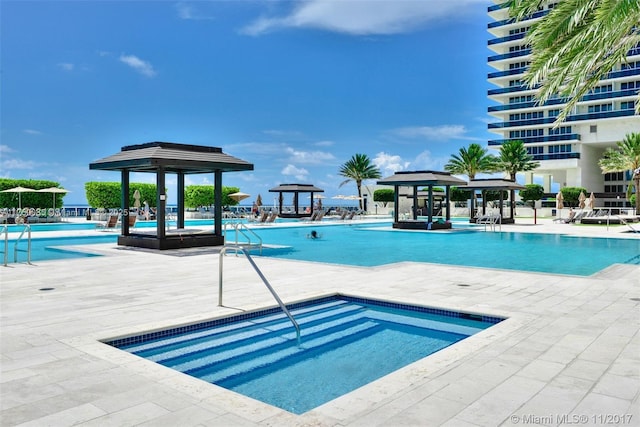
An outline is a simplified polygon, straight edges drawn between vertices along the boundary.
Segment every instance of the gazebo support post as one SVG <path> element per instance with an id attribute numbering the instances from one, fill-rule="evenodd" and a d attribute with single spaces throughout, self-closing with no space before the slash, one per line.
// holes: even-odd
<path id="1" fill-rule="evenodd" d="M 214 234 L 218 236 L 222 236 L 222 171 L 216 170 L 214 173 L 214 199 L 215 203 L 214 208 Z"/>
<path id="2" fill-rule="evenodd" d="M 394 208 L 395 206 L 394 213 L 394 223 L 397 223 L 399 219 L 399 186 L 395 184 L 394 189 Z"/>
<path id="3" fill-rule="evenodd" d="M 184 211 L 185 203 L 184 197 L 185 183 L 185 175 L 181 170 L 177 175 L 177 209 L 176 228 L 184 228 L 185 220 L 185 215 Z"/>
<path id="4" fill-rule="evenodd" d="M 428 188 L 428 197 L 429 201 L 428 214 L 428 224 L 433 222 L 433 185 L 429 185 Z"/>
<path id="5" fill-rule="evenodd" d="M 130 173 L 128 169 L 123 169 L 121 175 L 121 179 L 122 183 L 121 188 L 121 213 L 122 211 L 121 220 L 121 235 L 125 236 L 129 236 L 129 222 L 128 217 L 130 213 L 129 210 L 130 209 L 129 202 L 130 177 Z"/>
<path id="6" fill-rule="evenodd" d="M 413 195 L 412 214 L 412 218 L 413 220 L 417 220 L 418 216 L 417 215 L 417 210 L 418 198 L 417 193 L 418 195 L 418 187 L 414 185 L 413 188 Z"/>
<path id="7" fill-rule="evenodd" d="M 451 217 L 450 212 L 450 187 L 448 184 L 445 188 L 446 214 L 446 221 L 450 221 Z"/>
<path id="8" fill-rule="evenodd" d="M 156 229 L 157 237 L 163 240 L 166 236 L 165 219 L 166 196 L 165 191 L 165 171 L 164 167 L 159 167 L 156 174 L 156 223 L 157 221 Z"/>

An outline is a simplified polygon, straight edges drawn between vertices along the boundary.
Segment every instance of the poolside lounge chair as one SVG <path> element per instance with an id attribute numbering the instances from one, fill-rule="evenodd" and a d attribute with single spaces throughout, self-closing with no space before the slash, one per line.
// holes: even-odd
<path id="1" fill-rule="evenodd" d="M 137 215 L 133 214 L 129 214 L 128 218 L 129 224 L 129 228 L 134 228 L 137 220 Z"/>
<path id="2" fill-rule="evenodd" d="M 113 229 L 117 228 L 118 224 L 119 215 L 110 215 L 106 221 L 102 223 L 97 223 L 96 225 L 96 229 L 101 229 L 105 230 L 109 229 Z"/>
<path id="3" fill-rule="evenodd" d="M 277 217 L 278 217 L 278 213 L 276 212 L 272 212 L 268 215 L 267 219 L 263 222 L 268 223 L 274 223 Z"/>

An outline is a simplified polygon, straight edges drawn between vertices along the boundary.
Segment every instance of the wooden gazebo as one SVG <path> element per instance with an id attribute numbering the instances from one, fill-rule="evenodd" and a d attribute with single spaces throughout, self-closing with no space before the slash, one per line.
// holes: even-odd
<path id="1" fill-rule="evenodd" d="M 221 148 L 209 146 L 191 145 L 168 142 L 152 142 L 143 144 L 122 147 L 121 152 L 95 161 L 88 166 L 93 170 L 109 170 L 121 172 L 121 212 L 124 220 L 129 214 L 130 172 L 155 173 L 157 190 L 156 197 L 157 210 L 156 214 L 157 224 L 155 233 L 145 233 L 140 230 L 132 231 L 127 220 L 122 221 L 121 234 L 118 238 L 118 245 L 160 249 L 175 249 L 179 248 L 224 245 L 224 237 L 222 231 L 222 172 L 253 170 L 253 164 L 223 153 Z M 184 198 L 185 178 L 186 174 L 214 173 L 214 232 L 184 229 Z M 166 226 L 166 195 L 165 178 L 167 173 L 177 174 L 177 209 L 176 228 L 168 230 Z"/>
<path id="2" fill-rule="evenodd" d="M 312 213 L 312 209 L 308 212 L 301 212 L 299 208 L 299 193 L 310 193 L 310 206 L 314 207 L 314 193 L 320 193 L 325 191 L 310 184 L 280 184 L 279 186 L 269 190 L 269 192 L 275 192 L 279 193 L 278 202 L 278 215 L 283 218 L 295 218 L 310 217 Z M 283 212 L 284 193 L 293 193 L 293 212 Z"/>
<path id="3" fill-rule="evenodd" d="M 450 209 L 446 209 L 446 224 L 434 224 L 433 219 L 434 193 L 433 186 L 444 186 L 446 206 L 449 206 L 450 198 L 450 186 L 458 186 L 466 184 L 466 181 L 452 176 L 449 172 L 431 171 L 404 171 L 402 172 L 397 172 L 392 176 L 377 181 L 378 185 L 394 185 L 394 220 L 393 227 L 403 229 L 436 229 L 451 228 L 450 217 Z M 412 190 L 412 197 L 413 201 L 410 219 L 400 220 L 398 209 L 400 193 L 399 187 L 410 187 Z M 418 187 L 422 188 L 427 187 L 427 199 L 429 208 L 428 211 L 427 220 L 418 220 Z"/>

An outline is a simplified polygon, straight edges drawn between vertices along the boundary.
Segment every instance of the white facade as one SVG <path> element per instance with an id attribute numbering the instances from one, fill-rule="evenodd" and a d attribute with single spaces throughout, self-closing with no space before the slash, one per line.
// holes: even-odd
<path id="1" fill-rule="evenodd" d="M 635 104 L 640 86 L 640 46 L 629 52 L 626 63 L 621 63 L 592 91 L 581 100 L 565 122 L 554 128 L 555 117 L 563 106 L 562 99 L 552 99 L 543 105 L 536 105 L 535 96 L 536 90 L 528 88 L 520 81 L 530 62 L 530 50 L 523 41 L 530 25 L 549 13 L 555 3 L 551 3 L 527 20 L 515 23 L 509 17 L 507 8 L 502 6 L 503 0 L 494 0 L 496 5 L 490 7 L 488 12 L 493 21 L 489 25 L 490 38 L 487 46 L 493 51 L 487 63 L 497 71 L 488 74 L 488 80 L 498 88 L 489 90 L 488 97 L 496 104 L 489 107 L 488 111 L 497 120 L 489 125 L 489 130 L 497 134 L 497 139 L 489 141 L 489 145 L 497 149 L 506 140 L 523 140 L 528 150 L 540 164 L 540 168 L 526 175 L 526 183 L 533 183 L 534 176 L 541 179 L 546 192 L 551 193 L 565 186 L 586 188 L 588 192 L 594 192 L 602 206 L 625 206 L 624 195 L 631 178 L 630 173 L 602 175 L 598 163 L 607 147 L 612 147 L 628 133 L 640 131 L 640 116 L 635 113 Z"/>

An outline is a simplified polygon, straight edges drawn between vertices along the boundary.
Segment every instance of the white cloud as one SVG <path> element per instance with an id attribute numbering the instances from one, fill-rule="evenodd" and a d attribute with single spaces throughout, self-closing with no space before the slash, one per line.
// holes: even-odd
<path id="1" fill-rule="evenodd" d="M 179 18 L 187 20 L 206 20 L 213 19 L 213 17 L 209 16 L 203 14 L 192 5 L 185 2 L 180 2 L 176 4 L 176 9 L 178 13 Z"/>
<path id="2" fill-rule="evenodd" d="M 466 130 L 463 125 L 442 125 L 440 126 L 418 126 L 397 128 L 390 131 L 388 133 L 394 136 L 405 138 L 415 138 L 444 141 L 454 139 L 465 139 Z"/>
<path id="3" fill-rule="evenodd" d="M 126 55 L 122 54 L 119 58 L 121 62 L 129 66 L 141 74 L 148 77 L 153 77 L 157 74 L 152 65 L 148 62 L 141 59 L 134 55 Z"/>
<path id="4" fill-rule="evenodd" d="M 335 145 L 335 143 L 334 141 L 326 140 L 322 140 L 324 141 L 319 141 L 313 144 L 320 147 L 329 147 Z"/>
<path id="5" fill-rule="evenodd" d="M 450 0 L 446 1 L 402 0 L 383 1 L 375 0 L 310 0 L 303 2 L 293 2 L 295 7 L 288 15 L 276 17 L 262 16 L 241 30 L 247 35 L 259 35 L 280 28 L 313 28 L 355 35 L 396 34 L 409 32 L 419 28 L 430 22 L 440 21 L 444 19 L 458 17 L 475 4 L 485 7 L 486 0 Z"/>
<path id="6" fill-rule="evenodd" d="M 65 71 L 73 71 L 74 69 L 74 64 L 70 63 L 58 63 L 57 66 L 61 69 Z"/>
<path id="7" fill-rule="evenodd" d="M 283 168 L 281 172 L 283 175 L 288 176 L 292 176 L 301 181 L 306 180 L 309 173 L 306 169 L 302 168 L 298 168 L 293 165 L 289 164 Z"/>
<path id="8" fill-rule="evenodd" d="M 385 176 L 392 175 L 398 171 L 404 170 L 408 167 L 410 163 L 406 161 L 403 161 L 401 157 L 397 155 L 393 155 L 383 152 L 379 152 L 371 161 L 379 168 L 381 173 L 383 177 Z"/>
<path id="9" fill-rule="evenodd" d="M 37 130 L 31 129 L 24 129 L 23 132 L 30 135 L 43 135 L 43 132 Z"/>
<path id="10" fill-rule="evenodd" d="M 19 159 L 3 159 L 0 163 L 3 170 L 7 171 L 8 170 L 31 170 L 36 168 L 36 163 L 32 161 L 27 161 Z"/>
<path id="11" fill-rule="evenodd" d="M 289 161 L 297 163 L 312 164 L 321 164 L 335 159 L 335 157 L 330 153 L 319 151 L 300 151 L 290 147 L 287 147 L 286 151 L 289 155 Z"/>
<path id="12" fill-rule="evenodd" d="M 0 153 L 11 153 L 16 151 L 7 145 L 1 144 L 0 145 Z"/>

